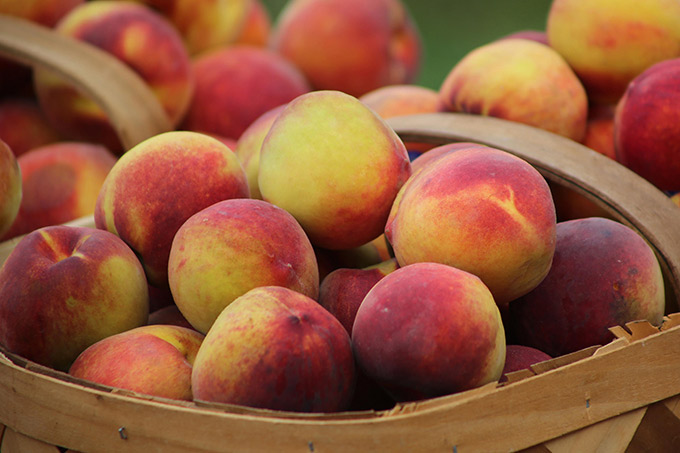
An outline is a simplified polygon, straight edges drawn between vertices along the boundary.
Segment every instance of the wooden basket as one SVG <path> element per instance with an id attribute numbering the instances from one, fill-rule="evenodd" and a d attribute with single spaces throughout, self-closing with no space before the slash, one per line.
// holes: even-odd
<path id="1" fill-rule="evenodd" d="M 532 164 L 550 181 L 573 189 L 605 208 L 614 218 L 638 231 L 650 243 L 659 258 L 667 286 L 668 315 L 660 328 L 641 321 L 611 329 L 617 338 L 611 343 L 559 357 L 509 375 L 507 384 L 493 384 L 457 394 L 417 402 L 400 404 L 389 410 L 318 414 L 305 414 L 260 410 L 237 406 L 181 402 L 145 396 L 77 380 L 4 351 L 0 356 L 0 433 L 3 453 L 71 450 L 85 452 L 256 452 L 260 451 L 311 452 L 439 451 L 448 453 L 505 451 L 564 452 L 680 451 L 680 316 L 677 312 L 680 288 L 680 210 L 663 194 L 646 181 L 611 160 L 572 141 L 541 130 L 501 120 L 461 114 L 434 114 L 395 118 L 388 121 L 404 140 L 418 140 L 438 144 L 454 141 L 474 141 L 511 152 Z M 0 16 L 0 52 L 24 62 L 42 65 L 61 71 L 105 107 L 127 147 L 170 128 L 157 102 L 135 75 L 98 51 L 29 23 Z M 19 239 L 0 244 L 1 264 Z M 93 226 L 92 217 L 75 220 L 72 224 Z"/>

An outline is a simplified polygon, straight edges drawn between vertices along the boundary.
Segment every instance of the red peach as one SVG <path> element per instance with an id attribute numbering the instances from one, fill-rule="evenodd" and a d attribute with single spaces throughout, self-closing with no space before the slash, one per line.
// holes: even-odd
<path id="1" fill-rule="evenodd" d="M 189 323 L 176 305 L 174 304 L 165 306 L 149 313 L 148 325 L 174 325 L 195 330 L 191 324 Z"/>
<path id="2" fill-rule="evenodd" d="M 614 141 L 617 161 L 651 182 L 661 190 L 676 191 L 680 190 L 680 108 L 680 57 L 655 64 L 631 81 L 616 108 L 614 123 Z"/>
<path id="3" fill-rule="evenodd" d="M 86 0 L 23 0 L 19 1 L 13 0 L 0 0 L 0 14 L 18 17 L 49 27 L 54 27 L 58 21 L 76 7 L 84 3 Z"/>
<path id="4" fill-rule="evenodd" d="M 340 323 L 314 300 L 293 290 L 275 286 L 266 286 L 253 289 L 237 299 L 223 310 L 206 336 L 199 350 L 193 367 L 192 384 L 195 399 L 287 411 L 312 412 L 333 412 L 347 409 L 351 401 L 355 383 L 355 365 L 349 336 Z"/>
<path id="5" fill-rule="evenodd" d="M 0 270 L 0 342 L 7 350 L 43 365 L 65 371 L 82 351 L 103 338 L 147 324 L 149 314 L 147 284 L 141 264 L 131 249 L 116 236 L 108 232 L 90 228 L 63 226 L 51 226 L 36 230 L 23 237 L 12 251 Z"/>
<path id="6" fill-rule="evenodd" d="M 272 37 L 272 47 L 301 69 L 315 90 L 337 90 L 358 97 L 372 90 L 388 85 L 412 83 L 420 71 L 422 53 L 421 36 L 409 12 L 401 0 L 333 0 L 319 1 L 298 0 L 289 2 L 279 16 Z"/>
<path id="7" fill-rule="evenodd" d="M 517 343 L 537 348 L 552 356 L 558 356 L 591 346 L 606 344 L 614 338 L 608 328 L 632 321 L 645 319 L 656 326 L 661 322 L 665 310 L 664 284 L 660 266 L 652 249 L 639 234 L 630 228 L 612 220 L 600 218 L 585 218 L 558 223 L 556 248 L 552 266 L 547 276 L 534 290 L 510 303 L 510 330 L 516 335 Z"/>
<path id="8" fill-rule="evenodd" d="M 478 277 L 450 266 L 436 263 L 417 263 L 397 269 L 377 282 L 365 297 L 357 312 L 351 335 L 358 366 L 369 378 L 373 379 L 399 401 L 429 398 L 471 389 L 499 379 L 505 360 L 505 334 L 499 310 L 489 290 Z"/>
<path id="9" fill-rule="evenodd" d="M 505 374 L 529 368 L 530 366 L 543 361 L 550 360 L 552 357 L 544 352 L 532 347 L 521 345 L 508 344 L 506 347 L 506 361 L 502 373 L 501 382 L 506 380 Z"/>
<path id="10" fill-rule="evenodd" d="M 262 0 L 250 0 L 246 14 L 245 21 L 238 35 L 235 39 L 233 44 L 243 44 L 264 47 L 268 46 L 272 29 L 272 19 L 268 10 Z"/>
<path id="11" fill-rule="evenodd" d="M 173 399 L 191 401 L 193 397 L 191 389 L 191 375 L 193 363 L 204 336 L 192 329 L 168 325 L 146 325 L 107 337 L 91 345 L 80 354 L 69 368 L 69 374 L 77 378 L 109 386 L 133 391 L 137 393 Z"/>
<path id="12" fill-rule="evenodd" d="M 298 68 L 277 53 L 268 49 L 252 46 L 241 45 L 222 48 L 201 54 L 194 58 L 192 65 L 196 83 L 194 95 L 181 127 L 188 130 L 218 134 L 224 137 L 238 140 L 245 129 L 266 112 L 278 106 L 285 104 L 300 95 L 310 91 L 309 84 Z"/>
<path id="13" fill-rule="evenodd" d="M 35 99 L 26 97 L 22 98 L 15 97 L 0 100 L 0 137 L 12 150 L 17 157 L 31 149 L 53 143 L 62 140 L 61 136 L 50 123 Z"/>

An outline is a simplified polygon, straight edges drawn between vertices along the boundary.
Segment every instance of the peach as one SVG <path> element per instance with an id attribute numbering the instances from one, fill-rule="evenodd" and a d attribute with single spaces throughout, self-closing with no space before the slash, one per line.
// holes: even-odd
<path id="1" fill-rule="evenodd" d="M 96 227 L 118 234 L 140 257 L 150 283 L 155 286 L 168 287 L 168 260 L 173 239 L 177 231 L 189 217 L 216 202 L 232 198 L 248 198 L 249 191 L 245 174 L 235 154 L 220 141 L 207 135 L 189 131 L 171 131 L 154 136 L 138 144 L 120 157 L 106 178 L 99 193 L 95 207 L 94 218 Z"/>
<path id="2" fill-rule="evenodd" d="M 553 182 L 548 182 L 553 196 L 556 213 L 556 218 L 558 222 L 591 217 L 596 217 L 613 218 L 612 214 L 604 208 L 577 191 L 570 187 Z"/>
<path id="3" fill-rule="evenodd" d="M 477 147 L 484 146 L 471 142 L 455 142 L 434 147 L 416 158 L 417 159 L 412 160 L 411 166 L 414 174 L 431 162 L 448 153 L 472 147 Z"/>
<path id="4" fill-rule="evenodd" d="M 631 81 L 616 108 L 614 123 L 614 138 L 616 157 L 618 161 L 655 185 L 661 190 L 670 191 L 680 191 L 680 162 L 678 158 L 680 151 L 680 111 L 677 107 L 680 103 L 680 57 L 655 64 Z"/>
<path id="5" fill-rule="evenodd" d="M 73 9 L 60 21 L 55 30 L 59 33 L 95 46 L 108 53 L 130 67 L 145 81 L 158 98 L 172 125 L 177 125 L 187 110 L 192 95 L 194 83 L 188 53 L 177 31 L 164 17 L 145 6 L 129 2 L 98 1 L 85 3 Z M 48 70 L 38 68 L 35 72 L 35 89 L 40 104 L 53 126 L 70 139 L 100 143 L 116 153 L 125 151 L 102 108 L 57 74 Z"/>
<path id="6" fill-rule="evenodd" d="M 395 202 L 386 225 L 385 233 L 401 266 L 422 262 L 434 262 L 451 265 L 480 277 L 501 307 L 534 288 L 545 276 L 549 270 L 555 245 L 556 213 L 548 184 L 538 171 L 524 160 L 501 150 L 483 146 L 478 146 L 451 152 L 426 165 L 405 184 Z"/>
<path id="7" fill-rule="evenodd" d="M 179 32 L 187 49 L 192 56 L 196 54 L 233 43 L 244 27 L 250 7 L 251 0 L 224 0 L 220 1 L 208 0 L 135 0 L 153 8 L 167 18 Z"/>
<path id="8" fill-rule="evenodd" d="M 172 325 L 146 325 L 104 338 L 90 346 L 80 354 L 69 368 L 69 374 L 75 377 L 107 386 L 129 390 L 138 393 L 172 399 L 191 401 L 193 397 L 191 389 L 191 374 L 194 361 L 204 336 L 194 330 Z"/>
<path id="9" fill-rule="evenodd" d="M 320 285 L 318 302 L 339 320 L 350 335 L 357 311 L 367 293 L 378 281 L 398 268 L 397 260 L 393 258 L 379 264 L 360 269 L 340 268 L 333 271 L 324 278 Z"/>
<path id="10" fill-rule="evenodd" d="M 582 81 L 591 101 L 595 103 L 616 103 L 632 79 L 656 62 L 680 56 L 680 4 L 675 0 L 648 0 L 641 2 L 634 0 L 553 0 L 549 10 L 546 29 L 550 46 L 562 55 Z"/>
<path id="11" fill-rule="evenodd" d="M 399 268 L 379 280 L 366 295 L 356 314 L 351 337 L 359 369 L 384 388 L 398 401 L 416 400 L 449 394 L 474 388 L 500 379 L 505 359 L 505 335 L 500 313 L 491 293 L 478 277 L 456 268 L 438 263 L 417 263 Z"/>
<path id="12" fill-rule="evenodd" d="M 242 27 L 233 44 L 243 44 L 264 47 L 268 46 L 272 30 L 272 19 L 269 11 L 262 0 L 250 0 L 246 13 L 245 22 Z"/>
<path id="13" fill-rule="evenodd" d="M 341 268 L 359 269 L 370 266 L 375 265 L 392 258 L 387 241 L 383 233 L 375 239 L 363 245 L 349 249 L 336 250 L 326 249 L 315 247 L 315 251 L 319 265 L 325 267 L 328 271 L 324 276 L 334 270 Z"/>
<path id="14" fill-rule="evenodd" d="M 676 192 L 671 195 L 670 196 L 671 201 L 680 207 L 680 192 Z"/>
<path id="15" fill-rule="evenodd" d="M 421 36 L 409 12 L 401 0 L 330 0 L 320 1 L 296 0 L 287 3 L 277 20 L 272 35 L 272 47 L 299 67 L 309 80 L 314 90 L 337 90 L 358 97 L 377 88 L 388 85 L 413 83 L 419 73 L 422 56 Z"/>
<path id="16" fill-rule="evenodd" d="M 109 172 L 116 162 L 116 156 L 104 147 L 93 143 L 77 142 L 57 142 L 30 150 L 18 157 L 17 161 L 21 170 L 23 194 L 19 211 L 14 223 L 2 238 L 8 239 L 34 230 L 41 227 L 60 224 L 93 214 L 98 194 Z"/>
<path id="17" fill-rule="evenodd" d="M 588 108 L 588 101 L 583 85 L 564 59 L 550 47 L 531 40 L 514 38 L 497 40 L 474 49 L 457 62 L 446 76 L 439 91 L 446 109 L 450 111 L 491 116 L 522 123 L 562 135 L 576 141 L 581 141 L 585 133 Z"/>
<path id="18" fill-rule="evenodd" d="M 192 64 L 196 82 L 194 95 L 181 127 L 187 130 L 218 134 L 224 137 L 238 140 L 245 129 L 266 112 L 293 99 L 311 90 L 309 84 L 298 68 L 278 54 L 268 49 L 244 45 L 234 45 L 203 53 L 194 58 Z"/>
<path id="19" fill-rule="evenodd" d="M 355 383 L 355 365 L 349 336 L 340 323 L 313 299 L 290 289 L 274 286 L 264 286 L 249 291 L 234 301 L 223 310 L 207 334 L 199 350 L 193 367 L 192 380 L 194 399 L 278 410 L 305 412 L 333 412 L 346 409 L 351 401 Z"/>
<path id="20" fill-rule="evenodd" d="M 510 303 L 510 322 L 518 343 L 536 348 L 552 356 L 557 356 L 576 351 L 589 346 L 606 344 L 614 338 L 608 328 L 636 320 L 647 320 L 656 326 L 662 321 L 665 307 L 664 284 L 659 263 L 653 251 L 643 238 L 630 228 L 612 220 L 600 218 L 585 218 L 558 223 L 556 248 L 552 266 L 547 276 L 534 290 Z"/>
<path id="21" fill-rule="evenodd" d="M 256 287 L 273 285 L 289 288 L 314 299 L 318 297 L 319 281 L 317 263 L 312 246 L 302 228 L 288 212 L 262 200 L 247 199 L 220 201 L 196 213 L 184 222 L 175 235 L 170 252 L 168 266 L 169 285 L 178 308 L 193 327 L 205 334 L 222 310 L 237 298 Z"/>
<path id="22" fill-rule="evenodd" d="M 22 184 L 21 171 L 16 158 L 14 154 L 8 145 L 0 139 L 0 238 L 8 231 L 15 220 L 20 207 L 22 195 Z"/>
<path id="23" fill-rule="evenodd" d="M 501 382 L 506 381 L 505 374 L 530 368 L 530 366 L 551 359 L 552 357 L 544 352 L 532 347 L 522 345 L 508 344 L 506 346 L 506 358 L 504 367 L 502 373 Z"/>
<path id="24" fill-rule="evenodd" d="M 86 0 L 24 0 L 20 1 L 12 0 L 0 0 L 0 14 L 18 17 L 49 27 L 54 27 L 58 21 L 76 7 L 84 3 Z"/>
<path id="25" fill-rule="evenodd" d="M 263 199 L 289 211 L 303 227 L 314 246 L 335 250 L 350 249 L 370 242 L 382 234 L 392 204 L 400 188 L 411 174 L 411 167 L 404 144 L 386 122 L 356 98 L 340 91 L 317 91 L 302 95 L 289 103 L 277 117 L 261 147 L 258 183 Z"/>
<path id="26" fill-rule="evenodd" d="M 29 150 L 62 140 L 61 136 L 50 123 L 35 99 L 27 97 L 13 97 L 0 100 L 0 137 L 12 150 L 17 157 Z"/>
<path id="27" fill-rule="evenodd" d="M 116 236 L 108 232 L 90 228 L 65 226 L 51 226 L 36 230 L 23 237 L 12 251 L 0 270 L 0 343 L 9 351 L 43 365 L 65 371 L 82 351 L 103 338 L 146 324 L 149 312 L 147 284 L 141 264 L 131 249 Z"/>
<path id="28" fill-rule="evenodd" d="M 586 132 L 582 144 L 616 161 L 614 141 L 614 128 L 615 104 L 595 104 L 590 107 L 588 117 L 586 128 Z"/>
<path id="29" fill-rule="evenodd" d="M 251 198 L 262 199 L 258 183 L 260 151 L 265 138 L 274 121 L 285 105 L 280 105 L 264 113 L 250 124 L 244 131 L 236 142 L 236 146 L 234 149 L 246 173 L 251 194 Z"/>

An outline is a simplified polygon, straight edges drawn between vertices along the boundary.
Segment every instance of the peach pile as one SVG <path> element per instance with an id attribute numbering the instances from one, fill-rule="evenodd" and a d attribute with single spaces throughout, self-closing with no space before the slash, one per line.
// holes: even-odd
<path id="1" fill-rule="evenodd" d="M 102 109 L 54 73 L 29 68 L 29 91 L 9 98 L 0 86 L 0 238 L 16 246 L 0 268 L 0 348 L 79 379 L 156 397 L 297 412 L 391 409 L 398 402 L 437 397 L 507 380 L 505 375 L 545 360 L 612 340 L 608 328 L 641 319 L 658 325 L 667 309 L 661 268 L 651 247 L 636 231 L 612 219 L 604 207 L 552 182 L 526 161 L 504 150 L 472 142 L 437 143 L 403 142 L 387 121 L 396 116 L 450 112 L 492 116 L 534 127 L 579 143 L 629 168 L 680 203 L 680 7 L 676 0 L 553 0 L 544 30 L 519 30 L 470 50 L 433 89 L 416 83 L 423 56 L 421 38 L 413 18 L 400 0 L 290 0 L 275 19 L 260 0 L 219 2 L 181 0 L 0 2 L 0 12 L 23 17 L 105 50 L 140 75 L 162 104 L 174 128 L 124 149 Z M 90 214 L 96 228 L 63 225 Z"/>

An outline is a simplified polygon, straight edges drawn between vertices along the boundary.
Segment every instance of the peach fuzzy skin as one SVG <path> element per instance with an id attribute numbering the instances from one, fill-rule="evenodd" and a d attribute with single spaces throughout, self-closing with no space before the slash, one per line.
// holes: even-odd
<path id="1" fill-rule="evenodd" d="M 179 32 L 189 53 L 193 55 L 219 47 L 228 45 L 233 43 L 245 25 L 250 6 L 251 0 L 134 0 L 154 8 L 167 18 Z"/>
<path id="2" fill-rule="evenodd" d="M 269 11 L 265 5 L 261 0 L 251 0 L 246 13 L 245 21 L 238 35 L 235 39 L 233 44 L 243 44 L 264 47 L 268 47 L 273 26 L 272 19 Z"/>
<path id="3" fill-rule="evenodd" d="M 401 266 L 421 262 L 436 262 L 456 267 L 478 276 L 489 288 L 500 307 L 533 289 L 547 275 L 554 251 L 556 221 L 555 209 L 549 188 L 544 178 L 528 163 L 506 152 L 488 147 L 474 147 L 449 153 L 423 168 L 406 183 L 395 202 L 386 226 L 385 233 Z"/>
<path id="4" fill-rule="evenodd" d="M 551 359 L 552 357 L 544 352 L 532 347 L 520 345 L 508 344 L 506 347 L 506 361 L 502 373 L 503 377 L 499 381 L 503 382 L 507 380 L 505 374 L 521 370 L 528 369 L 533 365 Z"/>
<path id="5" fill-rule="evenodd" d="M 267 286 L 253 289 L 236 300 L 222 311 L 205 338 L 195 360 L 192 376 L 194 399 L 278 410 L 304 412 L 334 412 L 344 410 L 350 405 L 356 379 L 353 353 L 349 336 L 340 323 L 314 300 L 297 292 L 281 287 Z"/>
<path id="6" fill-rule="evenodd" d="M 664 283 L 660 266 L 652 249 L 643 238 L 630 228 L 612 220 L 592 217 L 559 223 L 557 227 L 557 245 L 551 270 L 539 286 L 524 296 L 510 303 L 510 322 L 518 343 L 539 349 L 552 356 L 558 356 L 595 345 L 603 345 L 614 339 L 608 328 L 637 320 L 646 320 L 655 325 L 659 325 L 663 318 L 665 307 Z"/>
<path id="7" fill-rule="evenodd" d="M 265 138 L 278 114 L 282 111 L 285 106 L 284 104 L 266 112 L 252 122 L 239 138 L 236 143 L 235 151 L 246 173 L 250 189 L 251 198 L 258 199 L 263 199 L 260 192 L 258 182 L 260 155 L 260 151 Z"/>
<path id="8" fill-rule="evenodd" d="M 79 142 L 59 142 L 33 149 L 21 155 L 17 160 L 21 170 L 22 178 L 23 196 L 18 214 L 11 228 L 2 238 L 7 239 L 29 232 L 41 227 L 61 224 L 93 214 L 98 194 L 109 172 L 116 162 L 116 156 L 101 145 Z"/>
<path id="9" fill-rule="evenodd" d="M 277 53 L 269 49 L 244 45 L 234 45 L 203 53 L 193 58 L 192 65 L 196 83 L 193 97 L 186 115 L 181 125 L 182 129 L 218 134 L 224 137 L 238 140 L 243 132 L 258 118 L 273 108 L 285 104 L 298 96 L 310 91 L 310 86 L 300 70 Z"/>
<path id="10" fill-rule="evenodd" d="M 473 147 L 481 147 L 482 145 L 470 142 L 456 142 L 437 146 L 429 150 L 425 153 L 419 156 L 411 162 L 412 170 L 414 174 L 427 165 L 443 156 L 456 151 Z"/>
<path id="11" fill-rule="evenodd" d="M 194 82 L 188 53 L 176 29 L 162 16 L 145 6 L 129 2 L 106 1 L 87 2 L 74 9 L 60 21 L 56 28 L 57 33 L 91 44 L 108 53 L 129 67 L 141 77 L 157 97 L 173 125 L 177 125 L 187 110 L 193 91 Z M 71 139 L 102 143 L 117 154 L 124 151 L 116 133 L 102 108 L 54 72 L 38 68 L 35 72 L 35 89 L 41 106 L 55 128 Z"/>
<path id="12" fill-rule="evenodd" d="M 279 16 L 272 34 L 271 46 L 301 69 L 315 90 L 338 90 L 357 97 L 382 86 L 398 84 L 412 83 L 420 71 L 422 52 L 421 36 L 410 14 L 401 0 L 374 0 L 369 2 L 362 0 L 298 0 L 289 2 Z"/>
<path id="13" fill-rule="evenodd" d="M 148 325 L 138 327 L 103 339 L 84 350 L 69 368 L 69 374 L 75 377 L 111 387 L 129 390 L 137 393 L 173 399 L 191 401 L 193 397 L 191 389 L 191 375 L 193 363 L 204 336 L 194 330 L 178 326 L 162 325 Z"/>
<path id="14" fill-rule="evenodd" d="M 243 199 L 218 202 L 190 217 L 178 230 L 172 243 L 168 266 L 169 284 L 176 304 L 187 320 L 200 332 L 206 333 L 222 310 L 240 296 L 256 287 L 273 285 L 289 288 L 314 299 L 318 298 L 319 280 L 317 262 L 310 242 L 303 230 L 291 215 L 282 209 L 261 200 Z"/>
<path id="15" fill-rule="evenodd" d="M 350 335 L 357 311 L 367 293 L 378 281 L 398 268 L 397 260 L 393 258 L 381 263 L 361 269 L 339 268 L 328 274 L 321 283 L 319 294 L 319 304 L 325 308 L 338 319 Z"/>
<path id="16" fill-rule="evenodd" d="M 188 131 L 172 131 L 154 136 L 140 143 L 121 156 L 109 173 L 99 193 L 94 214 L 95 226 L 118 235 L 140 256 L 150 283 L 155 286 L 167 287 L 168 260 L 174 235 L 184 222 L 195 213 L 219 201 L 234 198 L 248 198 L 249 191 L 245 174 L 235 154 L 220 141 L 207 135 Z"/>
<path id="17" fill-rule="evenodd" d="M 150 312 L 148 324 L 151 325 L 174 325 L 195 330 L 191 324 L 186 319 L 179 310 L 179 308 L 174 304 L 165 306 Z"/>
<path id="18" fill-rule="evenodd" d="M 6 98 L 0 101 L 0 137 L 12 150 L 17 157 L 31 149 L 60 141 L 62 137 L 51 125 L 35 99 L 15 97 L 17 98 Z"/>
<path id="19" fill-rule="evenodd" d="M 680 57 L 658 63 L 647 69 L 630 83 L 625 93 L 617 105 L 614 120 L 614 143 L 617 161 L 649 181 L 662 190 L 674 192 L 680 190 L 680 108 Z"/>
<path id="20" fill-rule="evenodd" d="M 398 191 L 412 173 L 405 147 L 394 131 L 377 115 L 357 99 L 340 91 L 315 91 L 301 96 L 290 102 L 278 116 L 265 139 L 261 150 L 258 183 L 263 199 L 287 210 L 298 220 L 315 246 L 335 250 L 354 248 L 373 240 L 382 234 L 389 211 Z"/>
<path id="21" fill-rule="evenodd" d="M 23 237 L 13 250 L 0 270 L 0 343 L 11 352 L 46 366 L 65 371 L 83 350 L 103 338 L 146 324 L 149 314 L 147 283 L 139 260 L 126 244 L 113 234 L 96 229 L 65 226 L 52 226 L 37 230 Z"/>
<path id="22" fill-rule="evenodd" d="M 15 0 L 0 0 L 0 14 L 18 17 L 49 27 L 54 27 L 62 17 L 76 7 L 84 3 L 86 0 L 23 0 L 19 1 Z"/>
<path id="23" fill-rule="evenodd" d="M 583 86 L 573 71 L 562 57 L 548 46 L 526 39 L 502 39 L 476 48 L 463 57 L 448 73 L 439 91 L 446 110 L 496 117 L 529 125 L 562 135 L 576 141 L 581 141 L 585 133 L 588 109 L 588 100 Z"/>
<path id="24" fill-rule="evenodd" d="M 22 193 L 22 186 L 21 171 L 16 158 L 14 154 L 7 144 L 0 139 L 0 237 L 9 230 L 15 220 L 20 208 Z"/>
<path id="25" fill-rule="evenodd" d="M 562 55 L 583 82 L 590 100 L 595 103 L 615 103 L 623 94 L 631 80 L 655 63 L 680 56 L 680 3 L 676 0 L 647 0 L 643 2 L 635 0 L 557 0 L 552 2 L 548 15 L 546 30 L 550 46 Z"/>
<path id="26" fill-rule="evenodd" d="M 435 263 L 418 263 L 397 269 L 377 282 L 365 297 L 357 312 L 351 335 L 358 367 L 369 377 L 382 386 L 398 401 L 409 401 L 435 397 L 471 389 L 499 379 L 505 360 L 505 334 L 499 310 L 489 290 L 476 276 L 446 265 Z"/>

